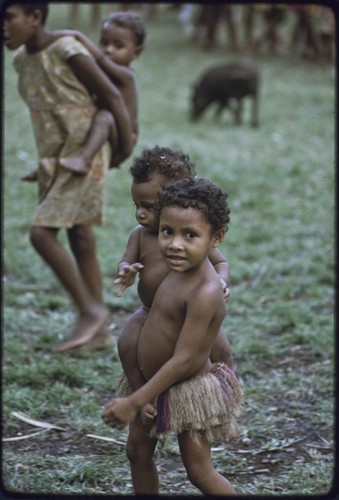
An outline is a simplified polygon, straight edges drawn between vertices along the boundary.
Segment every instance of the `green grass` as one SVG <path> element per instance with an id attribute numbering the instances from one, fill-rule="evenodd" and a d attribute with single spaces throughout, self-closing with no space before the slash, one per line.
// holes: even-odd
<path id="1" fill-rule="evenodd" d="M 248 125 L 249 109 L 246 105 L 245 126 L 236 129 L 227 113 L 218 125 L 209 111 L 201 122 L 194 125 L 188 119 L 190 86 L 203 69 L 212 63 L 233 59 L 232 55 L 221 46 L 214 52 L 204 52 L 186 40 L 175 20 L 175 12 L 165 8 L 148 25 L 149 35 L 146 50 L 135 64 L 139 93 L 140 139 L 133 154 L 138 155 L 144 146 L 162 145 L 182 149 L 196 162 L 198 174 L 215 182 L 228 192 L 231 211 L 231 224 L 222 249 L 231 266 L 231 296 L 224 327 L 233 347 L 236 371 L 244 383 L 245 403 L 240 423 L 242 433 L 239 440 L 213 453 L 216 467 L 228 476 L 239 492 L 261 495 L 321 495 L 331 489 L 334 463 L 333 440 L 334 291 L 334 141 L 335 81 L 329 69 L 283 54 L 273 58 L 263 52 L 256 59 L 262 71 L 260 114 L 261 126 L 255 131 Z M 122 446 L 89 438 L 85 434 L 98 434 L 124 441 L 127 432 L 108 429 L 100 419 L 101 406 L 112 396 L 120 371 L 116 347 L 96 353 L 58 356 L 51 353 L 52 348 L 72 325 L 73 313 L 68 298 L 48 268 L 41 262 L 28 241 L 28 232 L 36 201 L 35 186 L 20 182 L 20 176 L 36 166 L 36 151 L 27 110 L 18 97 L 11 53 L 4 51 L 4 180 L 3 321 L 2 406 L 5 437 L 32 433 L 34 428 L 14 418 L 10 412 L 20 411 L 36 419 L 48 421 L 65 428 L 64 432 L 53 431 L 20 441 L 6 442 L 3 446 L 3 483 L 8 490 L 32 493 L 132 494 L 129 469 Z M 96 231 L 99 257 L 104 277 L 104 293 L 118 334 L 134 307 L 137 295 L 134 287 L 122 298 L 117 298 L 112 284 L 118 262 L 135 222 L 130 190 L 129 159 L 120 170 L 110 172 L 107 188 L 106 226 Z M 170 437 L 157 452 L 163 494 L 197 494 L 197 490 L 186 480 L 175 439 Z M 67 26 L 67 6 L 60 4 L 51 6 L 49 27 L 53 29 Z M 83 5 L 79 26 L 96 41 L 98 32 L 92 28 Z"/>

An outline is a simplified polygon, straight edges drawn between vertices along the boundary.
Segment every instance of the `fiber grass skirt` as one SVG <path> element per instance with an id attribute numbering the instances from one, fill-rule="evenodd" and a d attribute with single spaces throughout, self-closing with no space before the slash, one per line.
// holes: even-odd
<path id="1" fill-rule="evenodd" d="M 162 433 L 173 431 L 179 434 L 183 432 L 189 432 L 193 437 L 198 435 L 210 443 L 220 443 L 230 441 L 236 438 L 239 434 L 236 418 L 240 412 L 243 396 L 242 390 L 234 372 L 223 363 L 214 363 L 209 373 L 204 374 L 174 385 L 158 396 L 156 401 L 157 415 L 155 422 L 149 435 L 159 437 Z M 126 377 L 122 376 L 117 391 L 117 397 L 127 397 L 132 391 Z"/>

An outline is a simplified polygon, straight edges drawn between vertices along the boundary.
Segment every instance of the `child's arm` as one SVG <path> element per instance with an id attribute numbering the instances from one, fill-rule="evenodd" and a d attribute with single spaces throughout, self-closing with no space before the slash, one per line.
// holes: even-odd
<path id="1" fill-rule="evenodd" d="M 107 74 L 113 81 L 113 82 L 119 86 L 129 85 L 134 79 L 133 71 L 129 67 L 118 64 L 113 61 L 103 53 L 103 51 L 88 37 L 82 32 L 75 30 L 59 30 L 55 33 L 59 36 L 72 36 L 82 43 L 92 55 L 98 64 Z"/>
<path id="2" fill-rule="evenodd" d="M 128 287 L 134 283 L 136 275 L 144 267 L 139 261 L 138 263 L 139 258 L 140 238 L 140 228 L 139 226 L 133 230 L 129 237 L 126 248 L 122 257 L 119 263 L 117 273 L 118 277 L 113 283 L 121 286 L 117 296 L 122 296 Z"/>
<path id="3" fill-rule="evenodd" d="M 123 159 L 127 158 L 131 153 L 133 148 L 133 133 L 129 114 L 120 92 L 111 82 L 105 74 L 91 58 L 85 55 L 79 54 L 73 56 L 68 59 L 68 63 L 76 76 L 88 90 L 90 94 L 99 96 L 105 108 L 112 113 L 115 118 L 118 130 L 121 155 Z"/>
<path id="4" fill-rule="evenodd" d="M 225 258 L 218 248 L 215 248 L 210 251 L 209 255 L 209 259 L 216 271 L 220 278 L 223 288 L 225 299 L 227 301 L 229 297 L 230 293 L 228 286 L 229 278 L 229 265 Z"/>
<path id="5" fill-rule="evenodd" d="M 187 303 L 186 308 L 186 318 L 177 341 L 173 355 L 160 369 L 152 378 L 130 396 L 126 398 L 120 398 L 110 401 L 105 407 L 103 413 L 103 418 L 108 425 L 119 428 L 125 427 L 135 416 L 138 411 L 148 403 L 152 401 L 160 394 L 177 382 L 184 379 L 194 362 L 196 362 L 198 353 L 205 339 L 208 328 L 216 312 L 216 289 L 201 288 L 194 298 Z"/>

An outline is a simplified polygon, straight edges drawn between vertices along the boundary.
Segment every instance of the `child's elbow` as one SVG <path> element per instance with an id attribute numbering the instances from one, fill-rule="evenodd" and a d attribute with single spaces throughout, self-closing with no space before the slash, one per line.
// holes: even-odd
<path id="1" fill-rule="evenodd" d="M 192 364 L 194 359 L 192 355 L 189 353 L 178 356 L 177 363 L 177 370 L 180 375 L 180 376 L 186 373 L 190 368 Z"/>

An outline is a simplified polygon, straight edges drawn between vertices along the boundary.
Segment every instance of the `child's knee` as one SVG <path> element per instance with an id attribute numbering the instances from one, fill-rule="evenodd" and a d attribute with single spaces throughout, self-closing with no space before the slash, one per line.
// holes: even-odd
<path id="1" fill-rule="evenodd" d="M 154 449 L 153 445 L 146 445 L 137 441 L 128 441 L 126 447 L 126 452 L 128 460 L 133 465 L 139 464 L 144 465 L 149 462 L 153 460 Z"/>
<path id="2" fill-rule="evenodd" d="M 98 111 L 95 118 L 96 124 L 96 126 L 104 127 L 108 129 L 109 130 L 115 130 L 115 121 L 113 116 L 111 112 L 108 111 L 103 109 L 103 110 Z"/>
<path id="3" fill-rule="evenodd" d="M 136 355 L 137 349 L 137 345 L 132 342 L 128 335 L 121 334 L 118 339 L 117 343 L 118 353 L 122 363 L 125 370 L 129 367 L 134 368 L 137 362 Z"/>
<path id="4" fill-rule="evenodd" d="M 120 357 L 121 358 L 125 358 L 129 351 L 129 344 L 127 336 L 126 336 L 122 334 L 118 337 L 117 343 L 118 353 Z"/>
<path id="5" fill-rule="evenodd" d="M 219 334 L 213 346 L 211 351 L 210 358 L 213 363 L 222 362 L 226 363 L 232 369 L 233 362 L 232 349 L 231 345 L 227 339 L 221 331 Z"/>
<path id="6" fill-rule="evenodd" d="M 46 232 L 43 227 L 37 226 L 32 226 L 30 230 L 30 234 L 29 235 L 31 244 L 32 244 L 34 248 L 38 251 L 42 249 L 46 244 Z"/>
<path id="7" fill-rule="evenodd" d="M 228 367 L 232 368 L 233 364 L 233 357 L 232 352 L 230 344 L 229 347 L 224 347 L 226 348 L 221 349 L 220 354 L 220 360 L 225 363 L 226 363 Z"/>
<path id="8" fill-rule="evenodd" d="M 95 237 L 93 231 L 87 226 L 83 225 L 79 225 L 72 228 L 68 230 L 68 234 L 70 243 L 73 251 L 76 255 L 84 255 L 95 252 Z"/>
<path id="9" fill-rule="evenodd" d="M 137 363 L 136 362 L 136 357 L 137 347 L 139 336 L 141 330 L 141 326 L 138 321 L 132 321 L 130 320 L 121 333 L 118 338 L 117 345 L 119 355 L 121 359 L 132 359 L 133 364 Z"/>

